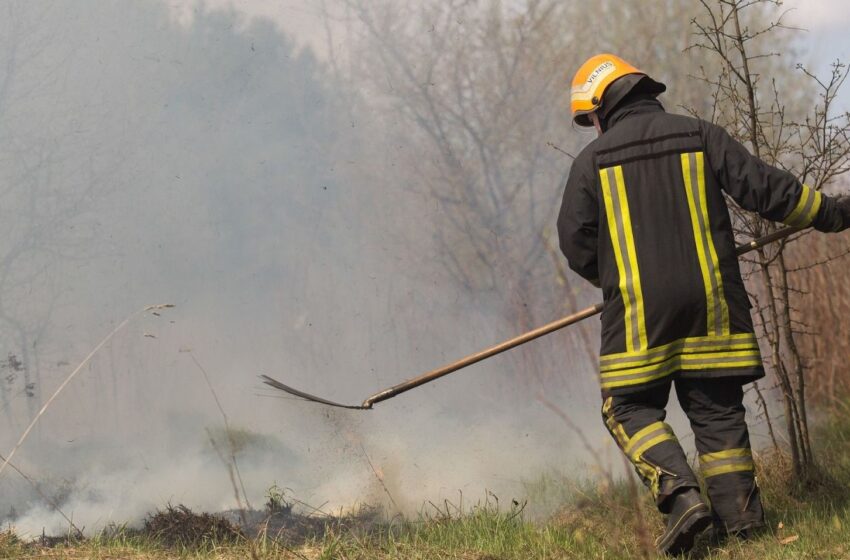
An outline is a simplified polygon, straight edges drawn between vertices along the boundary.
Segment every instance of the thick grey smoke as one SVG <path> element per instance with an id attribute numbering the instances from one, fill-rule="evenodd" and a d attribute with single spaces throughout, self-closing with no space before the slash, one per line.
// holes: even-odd
<path id="1" fill-rule="evenodd" d="M 587 454 L 569 429 L 528 392 L 512 389 L 522 378 L 519 361 L 502 356 L 365 412 L 336 411 L 284 398 L 258 383 L 260 372 L 337 401 L 358 402 L 370 393 L 518 333 L 482 296 L 474 301 L 436 263 L 435 202 L 405 184 L 397 155 L 407 147 L 385 134 L 384 121 L 367 97 L 340 82 L 326 63 L 295 44 L 271 23 L 198 7 L 190 21 L 179 22 L 162 2 L 129 0 L 100 3 L 19 1 L 4 2 L 0 28 L 0 338 L 9 357 L 4 364 L 1 451 L 9 450 L 42 403 L 89 350 L 124 317 L 148 304 L 173 303 L 178 307 L 133 323 L 100 353 L 50 409 L 14 461 L 81 526 L 93 531 L 111 522 L 134 522 L 170 501 L 209 511 L 236 507 L 227 472 L 209 439 L 221 440 L 222 418 L 196 361 L 204 367 L 239 438 L 239 465 L 252 506 L 260 506 L 266 489 L 276 483 L 307 503 L 334 508 L 389 501 L 379 476 L 399 509 L 416 512 L 425 500 L 483 498 L 486 488 L 506 499 L 522 497 L 522 482 L 550 469 L 574 468 Z M 12 471 L 0 479 L 1 518 L 25 534 L 66 531 L 66 524 Z M 563 406 L 595 446 L 607 441 L 598 417 L 592 366 L 583 357 L 564 364 L 573 392 L 547 396 Z M 564 333 L 536 347 L 541 352 L 571 339 Z"/>

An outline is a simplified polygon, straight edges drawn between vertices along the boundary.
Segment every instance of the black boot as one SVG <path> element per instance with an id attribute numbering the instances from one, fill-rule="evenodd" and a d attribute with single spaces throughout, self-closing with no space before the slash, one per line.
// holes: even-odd
<path id="1" fill-rule="evenodd" d="M 664 533 L 656 540 L 656 547 L 661 554 L 678 555 L 690 551 L 693 546 L 695 538 L 698 535 L 712 523 L 712 519 L 709 508 L 702 499 L 698 489 L 692 488 L 686 488 L 676 494 L 669 499 L 673 500 Z"/>

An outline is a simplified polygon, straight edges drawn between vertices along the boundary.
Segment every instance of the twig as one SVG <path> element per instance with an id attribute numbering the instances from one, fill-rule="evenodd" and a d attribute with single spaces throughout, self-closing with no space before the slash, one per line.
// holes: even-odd
<path id="1" fill-rule="evenodd" d="M 64 512 L 59 507 L 55 500 L 52 499 L 46 495 L 35 481 L 23 472 L 15 465 L 9 462 L 9 466 L 28 482 L 44 501 L 56 511 L 68 522 L 70 527 L 75 531 L 79 537 L 83 536 L 82 532 Z M 0 456 L 0 460 L 5 460 L 1 454 Z"/>
<path id="2" fill-rule="evenodd" d="M 542 393 L 538 393 L 537 400 L 561 418 L 564 423 L 577 435 L 591 457 L 597 456 L 597 452 L 589 441 L 584 433 L 569 417 L 562 409 L 547 399 Z M 601 464 L 597 463 L 601 470 L 606 476 L 607 481 L 609 485 L 613 486 L 614 482 L 613 474 L 606 468 L 602 468 Z"/>
<path id="3" fill-rule="evenodd" d="M 550 141 L 547 141 L 547 145 L 559 152 L 569 157 L 574 160 L 575 160 L 576 156 L 572 155 Z"/>
<path id="4" fill-rule="evenodd" d="M 239 491 L 234 474 L 232 463 L 228 461 L 219 448 L 214 437 L 208 428 L 205 428 L 211 445 L 223 464 L 228 468 L 228 472 L 234 492 L 237 504 L 243 524 L 243 526 L 247 527 L 247 519 Z"/>
<path id="5" fill-rule="evenodd" d="M 394 508 L 399 512 L 399 508 L 388 489 L 382 478 L 378 473 L 370 459 L 368 454 L 365 449 L 362 443 L 360 443 L 360 447 L 367 462 L 376 478 L 389 498 Z"/>
<path id="6" fill-rule="evenodd" d="M 327 501 L 316 507 L 294 497 L 290 497 L 289 500 L 294 503 L 298 504 L 309 509 L 314 513 L 318 513 L 327 518 L 333 518 L 333 515 L 325 512 L 321 509 L 328 503 Z"/>
<path id="7" fill-rule="evenodd" d="M 770 418 L 768 407 L 762 391 L 757 381 L 752 384 L 757 396 L 757 401 L 762 409 L 766 424 L 767 424 L 769 435 L 773 444 L 775 451 L 779 452 L 780 448 L 773 428 L 773 424 Z"/>
<path id="8" fill-rule="evenodd" d="M 586 449 L 591 455 L 595 455 L 596 451 L 584 434 L 578 427 L 566 414 L 562 409 L 544 397 L 542 393 L 538 393 L 536 399 L 547 408 L 549 409 L 561 418 L 564 422 L 581 440 Z"/>
<path id="9" fill-rule="evenodd" d="M 211 444 L 227 468 L 239 510 L 243 526 L 246 532 L 248 527 L 246 510 L 242 505 L 240 497 L 240 487 L 248 510 L 252 509 L 247 495 L 235 455 L 235 444 L 233 440 L 228 418 L 213 387 L 206 371 L 191 352 L 190 357 L 201 372 L 208 387 L 222 416 L 230 451 L 230 463 L 226 460 L 218 448 L 210 431 L 207 429 Z M 259 558 L 257 551 L 257 542 L 253 539 L 249 539 L 251 558 L 255 560 Z"/>
<path id="10" fill-rule="evenodd" d="M 213 387 L 206 371 L 196 358 L 191 352 L 190 357 L 201 372 L 208 387 L 222 416 L 230 449 L 230 457 L 237 476 L 246 505 L 248 509 L 252 509 L 245 490 L 244 483 L 239 470 L 238 463 L 235 456 L 235 443 L 232 438 L 232 432 L 230 428 L 228 417 Z"/>
<path id="11" fill-rule="evenodd" d="M 52 403 L 63 390 L 73 379 L 82 368 L 96 355 L 99 350 L 136 317 L 148 311 L 173 308 L 174 304 L 159 304 L 148 306 L 130 315 L 106 336 L 67 377 L 40 409 L 0 467 L 0 475 L 1 475 L 20 447 L 26 439 L 36 424 Z"/>
<path id="12" fill-rule="evenodd" d="M 638 541 L 640 545 L 640 553 L 643 558 L 651 558 L 654 554 L 654 549 L 653 544 L 645 518 L 638 488 L 634 476 L 627 475 L 629 491 L 629 496 L 636 514 L 635 518 L 637 523 L 636 532 L 638 536 Z M 622 458 L 627 470 L 632 466 L 624 453 Z"/>

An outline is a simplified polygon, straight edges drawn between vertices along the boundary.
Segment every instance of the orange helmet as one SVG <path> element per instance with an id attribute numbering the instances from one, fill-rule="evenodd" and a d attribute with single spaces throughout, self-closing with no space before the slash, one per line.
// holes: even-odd
<path id="1" fill-rule="evenodd" d="M 574 122 L 580 126 L 593 126 L 588 115 L 602 107 L 604 102 L 605 107 L 611 108 L 636 86 L 640 83 L 644 92 L 649 93 L 659 94 L 666 90 L 665 85 L 652 79 L 645 73 L 617 56 L 605 53 L 596 55 L 587 60 L 579 69 L 573 78 L 571 90 L 571 110 Z M 627 76 L 632 76 L 627 81 L 628 87 L 619 89 L 614 100 L 611 95 L 606 96 L 606 91 L 615 81 Z"/>

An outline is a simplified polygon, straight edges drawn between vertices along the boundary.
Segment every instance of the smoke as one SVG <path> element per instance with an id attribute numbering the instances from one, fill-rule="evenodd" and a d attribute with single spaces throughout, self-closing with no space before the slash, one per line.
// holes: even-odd
<path id="1" fill-rule="evenodd" d="M 21 367 L 4 373 L 2 449 L 9 449 L 44 401 L 94 344 L 132 311 L 148 304 L 175 303 L 177 308 L 136 321 L 99 354 L 49 410 L 14 460 L 81 527 L 93 532 L 110 523 L 139 523 L 145 514 L 170 502 L 213 512 L 237 506 L 226 466 L 209 440 L 224 423 L 193 356 L 205 367 L 240 442 L 237 459 L 251 505 L 262 506 L 266 490 L 275 483 L 307 503 L 338 511 L 367 501 L 415 513 L 428 499 L 483 499 L 485 490 L 521 499 L 523 478 L 553 466 L 572 464 L 581 453 L 560 421 L 528 397 L 491 389 L 516 382 L 515 361 L 499 357 L 367 412 L 335 411 L 288 399 L 260 385 L 260 372 L 334 400 L 360 402 L 367 394 L 518 333 L 489 309 L 471 306 L 463 290 L 435 265 L 434 206 L 424 194 L 404 187 L 395 154 L 404 149 L 383 133 L 382 117 L 361 94 L 339 83 L 327 65 L 264 19 L 247 20 L 234 10 L 195 9 L 190 19 L 177 20 L 164 3 L 125 0 L 97 6 L 75 2 L 8 2 L 0 29 L 0 137 L 0 177 L 3 183 L 0 300 L 0 340 Z M 0 481 L 1 518 L 24 534 L 65 533 L 68 524 L 24 481 L 8 470 Z M 571 413 L 596 420 L 594 391 L 570 405 Z M 589 387 L 590 371 L 574 372 Z"/>
<path id="2" fill-rule="evenodd" d="M 512 355 L 499 356 L 364 412 L 334 410 L 290 399 L 261 385 L 259 373 L 336 401 L 358 403 L 373 392 L 517 334 L 498 294 L 471 294 L 440 266 L 435 230 L 441 219 L 439 204 L 408 183 L 409 151 L 396 123 L 368 93 L 342 82 L 326 61 L 303 49 L 268 19 L 247 19 L 234 9 L 194 8 L 190 17 L 177 17 L 164 2 L 122 0 L 106 3 L 10 1 L 0 25 L 0 340 L 13 367 L 3 369 L 0 450 L 10 449 L 43 402 L 88 351 L 126 315 L 148 304 L 173 303 L 176 307 L 133 323 L 99 354 L 49 410 L 14 460 L 81 527 L 93 532 L 111 523 L 139 523 L 147 513 L 170 502 L 213 512 L 237 507 L 227 468 L 215 447 L 228 447 L 221 414 L 195 360 L 207 371 L 237 440 L 236 456 L 250 505 L 261 508 L 267 489 L 275 483 L 302 501 L 332 512 L 366 502 L 414 514 L 429 500 L 475 503 L 489 490 L 506 502 L 523 499 L 525 482 L 553 469 L 581 476 L 600 466 L 621 472 L 618 454 L 591 456 L 567 426 L 535 399 L 536 383 Z M 568 389 L 546 397 L 560 404 L 593 444 L 614 452 L 600 420 L 593 366 L 582 356 L 557 365 Z M 24 534 L 65 533 L 68 524 L 24 481 L 8 470 L 0 481 L 1 519 Z M 581 345 L 568 332 L 528 345 L 530 354 Z"/>

